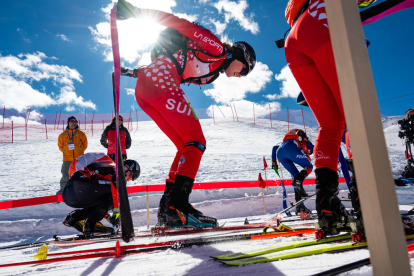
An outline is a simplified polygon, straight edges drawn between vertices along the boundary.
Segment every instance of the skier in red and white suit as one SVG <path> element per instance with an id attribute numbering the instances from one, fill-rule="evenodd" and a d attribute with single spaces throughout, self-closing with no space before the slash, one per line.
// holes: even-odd
<path id="1" fill-rule="evenodd" d="M 290 0 L 287 6 L 285 14 L 288 21 L 292 28 L 290 33 L 286 40 L 285 49 L 286 58 L 290 68 L 319 124 L 319 132 L 315 142 L 314 154 L 317 196 L 316 205 L 320 227 L 330 234 L 334 233 L 336 225 L 341 222 L 342 218 L 348 219 L 348 214 L 337 195 L 338 189 L 338 180 L 337 167 L 339 150 L 345 127 L 345 119 L 329 31 L 324 0 Z"/>
<path id="2" fill-rule="evenodd" d="M 184 92 L 180 87 L 180 83 L 208 84 L 215 80 L 222 71 L 229 77 L 239 77 L 244 76 L 251 72 L 255 66 L 256 58 L 253 48 L 245 42 L 237 42 L 232 45 L 224 44 L 213 34 L 208 30 L 198 25 L 165 12 L 153 10 L 141 9 L 129 5 L 132 14 L 120 18 L 118 4 L 118 19 L 146 16 L 165 26 L 176 30 L 188 39 L 187 46 L 187 60 L 182 74 L 167 55 L 160 55 L 147 67 L 139 70 L 135 94 L 138 103 L 142 110 L 147 113 L 176 146 L 177 152 L 170 169 L 166 183 L 166 188 L 160 203 L 158 215 L 159 225 L 178 226 L 193 224 L 203 227 L 199 222 L 203 220 L 215 226 L 216 220 L 212 218 L 205 219 L 201 212 L 195 209 L 190 205 L 188 200 L 201 159 L 206 146 L 206 141 L 200 124 L 189 101 Z M 182 51 L 178 51 L 172 55 L 180 65 L 184 60 Z M 194 217 L 199 220 L 194 223 Z"/>

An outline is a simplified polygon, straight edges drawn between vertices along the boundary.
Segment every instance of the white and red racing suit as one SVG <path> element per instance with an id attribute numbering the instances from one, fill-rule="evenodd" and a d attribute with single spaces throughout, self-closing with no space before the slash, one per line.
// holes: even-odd
<path id="1" fill-rule="evenodd" d="M 291 31 L 286 41 L 285 49 L 286 59 L 293 74 L 301 89 L 306 100 L 319 123 L 319 132 L 315 142 L 314 152 L 315 168 L 328 168 L 337 171 L 339 149 L 344 131 L 345 127 L 345 118 L 334 59 L 324 1 L 322 0 L 309 0 L 309 6 L 292 27 Z"/>
<path id="2" fill-rule="evenodd" d="M 144 112 L 150 116 L 163 132 L 167 135 L 177 148 L 177 152 L 168 175 L 167 182 L 174 182 L 176 174 L 186 176 L 194 179 L 198 170 L 203 151 L 194 146 L 184 146 L 190 142 L 198 142 L 205 146 L 206 142 L 199 122 L 186 96 L 180 86 L 183 81 L 191 82 L 191 78 L 201 77 L 218 70 L 224 61 L 219 60 L 206 63 L 199 60 L 190 49 L 203 51 L 213 56 L 218 56 L 224 53 L 224 47 L 220 40 L 208 30 L 198 25 L 164 12 L 158 11 L 141 9 L 142 14 L 150 15 L 159 23 L 167 27 L 175 29 L 184 36 L 189 38 L 187 44 L 187 60 L 185 68 L 181 76 L 177 73 L 177 69 L 171 59 L 164 55 L 160 55 L 148 66 L 140 70 L 136 87 L 135 94 L 138 103 Z M 180 65 L 183 57 L 179 50 L 174 55 Z M 207 83 L 213 76 L 201 78 L 201 83 Z"/>

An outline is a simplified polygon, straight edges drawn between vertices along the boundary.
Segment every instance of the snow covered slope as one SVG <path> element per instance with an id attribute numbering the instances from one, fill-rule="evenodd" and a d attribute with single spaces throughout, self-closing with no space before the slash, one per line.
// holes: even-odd
<path id="1" fill-rule="evenodd" d="M 369 256 L 368 250 L 363 249 L 355 251 L 313 256 L 297 259 L 239 267 L 226 267 L 208 257 L 212 255 L 218 255 L 295 240 L 299 238 L 278 238 L 273 240 L 251 241 L 220 244 L 203 247 L 196 247 L 175 251 L 171 250 L 126 256 L 119 259 L 107 258 L 32 266 L 3 268 L 0 274 L 9 275 L 206 275 L 308 275 Z M 196 182 L 205 182 L 243 180 L 256 180 L 260 171 L 263 177 L 263 155 L 270 164 L 272 147 L 281 141 L 287 130 L 286 122 L 273 122 L 272 129 L 268 120 L 256 120 L 256 125 L 249 123 L 222 122 L 215 124 L 210 119 L 201 121 L 207 141 L 207 149 L 203 157 Z M 0 145 L 0 201 L 50 195 L 55 194 L 59 187 L 61 159 L 61 153 L 58 149 L 56 140 L 39 140 Z M 195 191 L 190 195 L 190 201 L 207 215 L 216 216 L 222 224 L 241 224 L 247 216 L 251 222 L 267 220 L 271 214 L 282 210 L 282 194 L 280 188 L 271 187 L 265 198 L 267 215 L 263 215 L 263 202 L 260 188 Z M 73 209 L 62 203 L 51 204 L 5 210 L 0 210 L 0 247 L 23 243 L 49 239 L 54 235 L 75 235 L 77 231 L 62 225 L 63 218 Z M 140 163 L 142 171 L 140 178 L 130 185 L 153 184 L 160 184 L 164 182 L 175 153 L 175 147 L 153 122 L 142 122 L 138 131 L 132 131 L 132 146 L 128 153 L 129 158 L 135 159 Z M 404 156 L 404 145 L 398 135 L 397 119 L 388 119 L 384 120 L 384 131 L 394 176 L 399 177 L 406 163 Z M 130 198 L 131 207 L 134 224 L 140 230 L 146 230 L 146 199 L 144 194 L 133 194 Z M 27 249 L 12 251 L 0 251 L 0 263 L 7 263 L 33 260 L 30 256 L 36 253 L 38 249 Z M 396 187 L 401 210 L 410 210 L 413 206 L 403 204 L 414 204 L 414 187 Z M 161 193 L 150 193 L 149 199 L 151 224 L 156 224 L 156 213 Z M 105 152 L 99 141 L 99 137 L 91 137 L 87 152 Z M 174 239 L 178 237 L 138 238 L 133 243 L 142 243 Z M 372 268 L 364 268 L 350 275 L 372 275 Z M 307 128 L 307 132 L 312 141 L 316 138 L 317 128 Z M 111 242 L 103 245 L 82 246 L 77 248 L 111 247 L 115 243 Z M 276 179 L 276 175 L 269 167 L 266 173 L 267 179 Z M 289 201 L 295 201 L 292 187 L 287 187 Z M 309 200 L 305 205 L 311 209 L 315 209 L 313 200 Z M 346 184 L 341 184 L 341 195 L 346 196 Z M 315 191 L 314 186 L 304 186 L 310 194 Z M 287 171 L 283 170 L 284 178 L 291 178 Z M 63 250 L 52 246 L 50 250 L 56 252 Z M 290 124 L 290 128 L 302 128 L 302 126 Z M 346 207 L 350 207 L 349 203 L 345 202 Z"/>

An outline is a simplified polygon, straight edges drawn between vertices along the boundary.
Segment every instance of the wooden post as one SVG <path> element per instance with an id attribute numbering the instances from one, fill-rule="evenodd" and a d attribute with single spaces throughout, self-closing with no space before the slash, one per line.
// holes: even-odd
<path id="1" fill-rule="evenodd" d="M 253 104 L 253 108 L 254 122 L 254 126 L 255 124 L 255 115 L 254 102 Z"/>
<path id="2" fill-rule="evenodd" d="M 264 169 L 265 173 L 265 180 L 267 181 L 266 169 Z M 268 192 L 268 188 L 266 185 L 267 195 L 269 195 Z"/>
<path id="3" fill-rule="evenodd" d="M 137 131 L 138 129 L 138 114 L 136 110 L 137 125 Z"/>
<path id="4" fill-rule="evenodd" d="M 4 104 L 3 115 L 3 129 L 4 127 L 4 121 L 5 115 L 5 111 L 6 109 Z"/>
<path id="5" fill-rule="evenodd" d="M 270 102 L 269 105 L 269 112 L 270 116 L 271 128 L 274 128 L 272 126 L 272 122 L 271 115 Z"/>
<path id="6" fill-rule="evenodd" d="M 93 120 L 92 118 L 91 125 L 92 136 L 93 138 Z"/>
<path id="7" fill-rule="evenodd" d="M 304 117 L 303 110 L 302 106 L 301 108 L 303 121 L 304 129 L 304 130 L 306 134 L 306 129 Z"/>
<path id="8" fill-rule="evenodd" d="M 235 108 L 235 104 L 233 103 L 234 110 L 235 110 L 236 116 L 237 121 L 238 121 L 238 117 L 236 108 Z"/>
<path id="9" fill-rule="evenodd" d="M 355 1 L 342 0 L 325 1 L 332 44 L 346 120 L 349 131 L 358 182 L 358 187 L 362 210 L 365 229 L 368 241 L 374 275 L 411 275 L 411 270 L 407 252 L 395 188 L 391 171 L 374 83 L 362 25 Z"/>
<path id="10" fill-rule="evenodd" d="M 235 121 L 233 109 L 231 104 L 230 102 L 230 107 L 232 112 L 233 118 L 233 123 Z"/>
<path id="11" fill-rule="evenodd" d="M 212 105 L 213 119 L 213 124 L 215 124 L 214 111 L 214 106 Z"/>
<path id="12" fill-rule="evenodd" d="M 264 190 L 262 187 L 262 195 L 264 210 L 264 214 L 266 215 L 265 203 L 264 196 Z"/>
<path id="13" fill-rule="evenodd" d="M 289 109 L 287 106 L 287 112 L 288 126 L 288 132 L 289 130 Z"/>
<path id="14" fill-rule="evenodd" d="M 45 121 L 45 127 L 46 135 L 46 139 L 48 139 L 47 129 L 46 118 Z"/>
<path id="15" fill-rule="evenodd" d="M 56 129 L 56 124 L 58 112 L 57 111 L 55 119 L 54 130 Z"/>
<path id="16" fill-rule="evenodd" d="M 150 226 L 149 213 L 149 196 L 148 189 L 148 185 L 146 185 L 146 195 L 147 211 L 147 226 L 148 230 Z"/>
<path id="17" fill-rule="evenodd" d="M 29 112 L 25 121 L 26 122 L 25 127 L 26 141 L 27 139 L 28 127 L 28 123 L 31 111 L 31 107 L 30 106 Z"/>

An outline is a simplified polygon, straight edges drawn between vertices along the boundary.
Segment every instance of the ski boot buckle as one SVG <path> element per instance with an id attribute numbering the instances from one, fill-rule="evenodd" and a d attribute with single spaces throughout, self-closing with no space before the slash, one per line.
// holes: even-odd
<path id="1" fill-rule="evenodd" d="M 165 227 L 159 227 L 155 226 L 157 227 L 152 227 L 151 229 L 151 233 L 153 236 L 160 235 L 164 235 L 165 233 Z"/>
<path id="2" fill-rule="evenodd" d="M 357 233 L 352 233 L 351 236 L 352 236 L 352 240 L 354 243 L 354 244 L 362 242 L 366 242 L 366 238 L 364 233 L 362 232 L 355 232 Z"/>
<path id="3" fill-rule="evenodd" d="M 317 240 L 318 241 L 322 239 L 325 239 L 327 236 L 327 232 L 321 229 L 320 229 L 316 231 L 315 232 L 315 236 Z"/>

